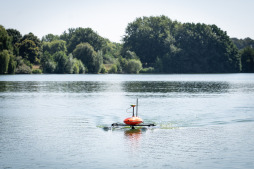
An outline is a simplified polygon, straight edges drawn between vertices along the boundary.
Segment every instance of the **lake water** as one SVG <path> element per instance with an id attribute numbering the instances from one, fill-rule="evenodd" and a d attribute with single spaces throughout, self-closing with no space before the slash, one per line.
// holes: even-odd
<path id="1" fill-rule="evenodd" d="M 197 169 L 210 168 L 254 168 L 254 74 L 210 74 L 192 75 L 187 75 L 0 75 L 0 168 L 30 169 L 45 168 L 63 169 L 76 168 L 102 169 L 109 168 L 117 169 L 138 168 L 193 168 Z M 124 118 L 132 115 L 125 110 L 137 102 L 135 98 L 139 98 L 139 115 L 145 122 L 157 124 L 155 128 L 144 128 L 133 130 L 124 128 L 106 130 L 103 128 L 117 122 L 122 122 Z"/>

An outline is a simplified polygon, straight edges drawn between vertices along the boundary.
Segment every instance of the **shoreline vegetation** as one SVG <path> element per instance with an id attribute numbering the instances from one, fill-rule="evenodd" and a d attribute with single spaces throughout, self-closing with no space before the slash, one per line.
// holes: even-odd
<path id="1" fill-rule="evenodd" d="M 108 39 L 101 36 L 90 28 L 70 28 L 59 35 L 47 34 L 40 39 L 32 33 L 22 36 L 18 30 L 14 29 L 5 29 L 5 27 L 0 25 L 0 74 L 66 74 L 82 74 L 86 73 L 93 74 L 127 74 L 150 73 L 170 74 L 195 73 L 254 73 L 254 40 L 247 38 L 243 39 L 231 38 L 227 35 L 227 32 L 222 30 L 215 25 L 209 25 L 198 23 L 181 23 L 177 21 L 173 21 L 165 15 L 160 16 L 154 16 L 137 18 L 127 26 L 121 43 L 112 42 Z"/>

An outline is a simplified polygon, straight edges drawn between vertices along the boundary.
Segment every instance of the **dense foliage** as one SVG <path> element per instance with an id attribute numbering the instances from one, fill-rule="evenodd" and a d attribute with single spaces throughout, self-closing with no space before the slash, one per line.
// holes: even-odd
<path id="1" fill-rule="evenodd" d="M 174 39 L 171 35 L 171 29 L 173 28 L 174 24 L 170 19 L 164 16 L 160 17 L 149 17 L 137 18 L 134 22 L 130 23 L 126 29 L 126 34 L 123 40 L 124 42 L 124 50 L 128 50 L 133 51 L 139 56 L 141 61 L 146 65 L 151 66 L 153 66 L 157 58 L 163 56 L 169 52 L 170 52 L 170 46 L 174 43 Z"/>
<path id="2" fill-rule="evenodd" d="M 145 67 L 156 67 L 157 72 L 166 73 L 213 73 L 236 72 L 240 72 L 241 68 L 240 56 L 237 49 L 225 32 L 221 30 L 215 25 L 211 25 L 187 23 L 183 24 L 175 21 L 174 22 L 165 16 L 159 17 L 148 17 L 138 18 L 133 22 L 128 25 L 124 39 L 124 45 L 123 50 L 130 50 L 135 52 L 140 58 Z"/>
<path id="3" fill-rule="evenodd" d="M 250 47 L 248 47 L 244 48 L 242 51 L 241 49 L 241 53 L 242 71 L 245 72 L 250 73 L 254 73 L 254 49 Z"/>
<path id="4" fill-rule="evenodd" d="M 252 38 L 239 39 L 235 38 L 231 38 L 231 39 L 233 42 L 237 47 L 237 48 L 241 50 L 242 49 L 247 48 L 245 47 L 249 47 L 253 48 L 254 46 L 254 40 L 250 39 Z"/>
<path id="5" fill-rule="evenodd" d="M 249 38 L 243 39 L 229 38 L 226 32 L 214 25 L 187 23 L 182 23 L 172 20 L 165 16 L 157 16 L 139 18 L 128 24 L 123 40 L 122 44 L 113 42 L 101 36 L 90 28 L 71 28 L 59 35 L 47 34 L 40 39 L 32 33 L 22 36 L 18 30 L 12 29 L 6 29 L 0 25 L 0 74 L 25 73 L 66 73 L 70 74 L 87 73 L 182 73 L 222 73 L 245 72 L 254 72 L 254 41 Z"/>
<path id="6" fill-rule="evenodd" d="M 240 39 L 234 38 L 230 38 L 240 51 L 241 61 L 242 68 L 242 72 L 250 73 L 254 73 L 254 40 L 250 39 L 251 38 Z"/>

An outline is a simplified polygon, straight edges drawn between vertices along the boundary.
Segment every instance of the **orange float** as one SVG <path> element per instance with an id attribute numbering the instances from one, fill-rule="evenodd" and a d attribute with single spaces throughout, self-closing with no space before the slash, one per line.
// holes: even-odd
<path id="1" fill-rule="evenodd" d="M 136 104 L 137 105 L 131 105 L 130 109 L 131 107 L 133 108 L 133 112 L 132 117 L 130 117 L 123 120 L 125 121 L 122 121 L 126 124 L 116 123 L 114 123 L 110 126 L 114 127 L 125 126 L 129 126 L 133 129 L 135 129 L 135 126 L 146 126 L 148 127 L 155 126 L 155 124 L 143 124 L 143 120 L 139 117 L 138 116 L 138 98 Z M 134 112 L 134 110 L 136 106 L 136 116 Z"/>
<path id="2" fill-rule="evenodd" d="M 132 117 L 126 118 L 124 121 L 125 124 L 130 125 L 137 125 L 143 122 L 143 120 L 141 118 L 137 117 L 137 110 L 136 113 L 136 117 L 134 114 L 134 109 L 136 105 L 131 105 L 132 108 L 133 106 L 133 113 Z"/>
<path id="3" fill-rule="evenodd" d="M 125 124 L 130 125 L 136 125 L 142 123 L 143 121 L 141 118 L 137 117 L 128 117 L 130 118 L 126 118 L 124 121 Z"/>

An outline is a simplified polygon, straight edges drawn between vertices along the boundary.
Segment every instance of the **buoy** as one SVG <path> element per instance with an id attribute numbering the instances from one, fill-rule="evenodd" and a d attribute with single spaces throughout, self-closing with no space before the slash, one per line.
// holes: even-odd
<path id="1" fill-rule="evenodd" d="M 123 122 L 128 125 L 136 125 L 142 123 L 143 121 L 141 118 L 137 117 L 137 113 L 138 103 L 138 99 L 137 101 L 137 105 L 131 105 L 131 106 L 133 109 L 133 113 L 132 117 L 126 118 Z M 136 114 L 135 116 L 134 110 L 136 106 Z"/>
<path id="2" fill-rule="evenodd" d="M 148 127 L 155 126 L 155 124 L 144 124 L 142 119 L 139 117 L 138 116 L 138 98 L 136 104 L 137 105 L 131 105 L 130 109 L 131 108 L 133 108 L 133 112 L 132 117 L 129 117 L 123 120 L 125 121 L 122 121 L 126 124 L 118 123 L 114 123 L 110 126 L 114 127 L 125 126 L 129 126 L 133 129 L 135 129 L 136 126 L 146 126 Z M 135 106 L 136 108 L 136 116 L 134 112 L 135 110 Z"/>
<path id="3" fill-rule="evenodd" d="M 141 118 L 137 117 L 128 117 L 130 118 L 126 118 L 124 121 L 125 124 L 130 125 L 136 125 L 142 123 L 143 121 Z"/>

